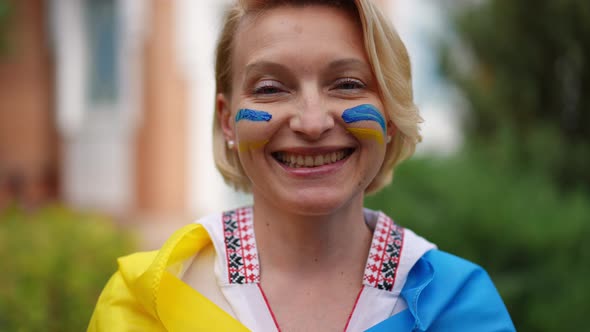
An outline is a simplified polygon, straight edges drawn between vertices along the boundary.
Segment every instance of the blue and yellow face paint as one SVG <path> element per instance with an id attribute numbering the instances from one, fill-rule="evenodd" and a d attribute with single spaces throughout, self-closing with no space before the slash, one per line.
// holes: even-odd
<path id="1" fill-rule="evenodd" d="M 342 119 L 348 124 L 364 121 L 375 121 L 382 129 L 348 127 L 347 130 L 358 139 L 370 139 L 375 140 L 381 144 L 385 142 L 384 138 L 386 131 L 386 123 L 383 116 L 376 107 L 370 104 L 362 104 L 346 110 L 342 114 Z"/>
<path id="2" fill-rule="evenodd" d="M 239 109 L 235 117 L 235 122 L 237 123 L 241 121 L 260 122 L 268 122 L 272 119 L 272 115 L 269 113 L 264 111 L 248 109 Z M 268 143 L 268 139 L 264 140 L 256 141 L 240 141 L 237 145 L 238 151 L 243 152 L 250 150 L 253 150 L 261 148 Z"/>
<path id="3" fill-rule="evenodd" d="M 347 132 L 348 131 L 354 136 L 358 139 L 365 139 L 374 140 L 381 144 L 385 143 L 384 142 L 383 134 L 380 130 L 365 128 L 347 128 Z"/>
<path id="4" fill-rule="evenodd" d="M 370 104 L 362 104 L 346 110 L 341 115 L 345 123 L 350 124 L 365 121 L 371 121 L 379 125 L 380 129 L 364 127 L 347 127 L 346 129 L 359 140 L 374 140 L 381 144 L 385 144 L 386 122 L 383 116 L 376 107 Z M 268 122 L 273 118 L 270 113 L 263 111 L 244 108 L 239 110 L 235 117 L 235 122 L 238 123 L 243 121 L 250 122 Z M 243 152 L 262 148 L 270 141 L 266 139 L 264 140 L 248 140 L 240 141 L 237 145 L 238 151 Z"/>
<path id="5" fill-rule="evenodd" d="M 258 122 L 264 121 L 267 122 L 271 120 L 272 119 L 272 115 L 270 113 L 263 111 L 248 109 L 240 109 L 237 113 L 235 117 L 235 122 L 237 122 L 245 120 L 249 121 Z"/>
<path id="6" fill-rule="evenodd" d="M 253 150 L 261 148 L 269 142 L 268 138 L 267 140 L 255 141 L 242 141 L 237 144 L 238 150 L 238 151 L 243 152 L 250 150 Z"/>

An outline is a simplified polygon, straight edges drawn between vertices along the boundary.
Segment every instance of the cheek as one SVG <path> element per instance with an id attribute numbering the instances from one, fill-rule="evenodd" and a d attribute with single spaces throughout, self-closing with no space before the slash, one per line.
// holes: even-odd
<path id="1" fill-rule="evenodd" d="M 235 122 L 237 145 L 239 151 L 242 152 L 259 149 L 265 146 L 268 142 L 273 133 L 278 122 L 270 113 L 262 110 L 241 109 L 236 113 Z"/>
<path id="2" fill-rule="evenodd" d="M 346 110 L 342 114 L 342 119 L 347 125 L 347 130 L 358 139 L 362 141 L 372 141 L 384 147 L 386 142 L 385 137 L 386 126 L 384 117 L 376 106 L 369 104 L 362 104 Z"/>
<path id="3" fill-rule="evenodd" d="M 375 142 L 381 146 L 383 146 L 385 142 L 384 136 L 381 130 L 379 129 L 359 127 L 348 127 L 347 130 L 348 131 L 359 140 L 364 141 L 371 141 Z"/>

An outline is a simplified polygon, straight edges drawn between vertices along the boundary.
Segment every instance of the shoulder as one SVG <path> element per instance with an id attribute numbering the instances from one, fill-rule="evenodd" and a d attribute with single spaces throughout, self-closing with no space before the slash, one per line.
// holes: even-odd
<path id="1" fill-rule="evenodd" d="M 156 297 L 158 293 L 163 275 L 166 271 L 175 274 L 182 269 L 183 261 L 195 254 L 210 242 L 209 236 L 202 225 L 195 223 L 185 226 L 174 233 L 159 250 L 155 251 L 135 253 L 118 259 L 118 270 L 111 278 L 101 293 L 92 316 L 88 331 L 115 331 L 126 330 L 126 322 L 132 322 L 143 331 L 162 330 L 156 311 L 157 302 Z"/>
<path id="2" fill-rule="evenodd" d="M 451 331 L 456 329 L 474 331 L 514 331 L 514 327 L 506 308 L 497 290 L 487 272 L 478 265 L 448 253 L 438 250 L 430 250 L 419 259 L 411 270 L 402 294 L 416 320 L 416 326 L 422 330 L 437 331 Z"/>
<path id="3" fill-rule="evenodd" d="M 142 302 L 141 298 L 146 298 L 147 293 L 142 294 L 138 294 L 134 286 L 134 281 L 138 279 L 148 268 L 154 260 L 157 255 L 157 251 L 150 252 L 142 252 L 122 257 L 118 259 L 119 269 L 110 279 L 102 291 L 96 305 L 88 327 L 88 332 L 111 331 L 123 331 L 133 328 L 129 323 L 137 324 L 144 331 L 156 331 L 160 329 L 155 314 L 148 309 Z"/>

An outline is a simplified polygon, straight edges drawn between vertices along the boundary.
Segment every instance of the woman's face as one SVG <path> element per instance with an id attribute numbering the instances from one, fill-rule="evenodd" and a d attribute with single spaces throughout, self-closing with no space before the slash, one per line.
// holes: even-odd
<path id="1" fill-rule="evenodd" d="M 218 95 L 221 124 L 226 138 L 236 141 L 236 149 L 245 172 L 250 179 L 255 202 L 264 201 L 287 211 L 315 215 L 331 213 L 349 203 L 362 203 L 363 193 L 376 175 L 384 159 L 388 133 L 387 120 L 376 82 L 364 50 L 362 32 L 359 23 L 345 11 L 326 6 L 313 6 L 297 7 L 283 6 L 270 10 L 255 18 L 249 18 L 242 22 L 236 35 L 233 56 L 232 96 Z"/>

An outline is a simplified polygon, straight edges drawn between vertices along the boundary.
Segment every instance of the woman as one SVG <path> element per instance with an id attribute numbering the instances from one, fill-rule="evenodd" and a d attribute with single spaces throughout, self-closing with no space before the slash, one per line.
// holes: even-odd
<path id="1" fill-rule="evenodd" d="M 393 223 L 385 214 L 363 209 L 364 194 L 379 190 L 391 181 L 394 166 L 412 154 L 420 137 L 418 131 L 419 114 L 413 103 L 409 59 L 402 42 L 376 7 L 368 1 L 240 1 L 228 11 L 217 51 L 216 75 L 217 85 L 214 149 L 217 166 L 228 183 L 253 194 L 254 205 L 206 217 L 178 231 L 158 252 L 136 254 L 119 259 L 119 268 L 100 297 L 89 331 L 251 331 L 510 331 L 514 329 L 500 297 L 484 271 L 473 264 L 437 250 L 433 244 Z"/>

